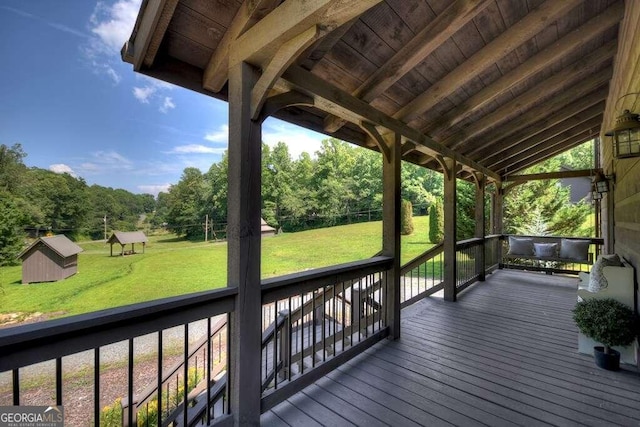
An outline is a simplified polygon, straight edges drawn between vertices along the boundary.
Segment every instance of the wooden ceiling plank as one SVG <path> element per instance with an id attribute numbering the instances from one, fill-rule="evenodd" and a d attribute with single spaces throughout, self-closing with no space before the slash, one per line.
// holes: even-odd
<path id="1" fill-rule="evenodd" d="M 521 153 L 523 149 L 549 139 L 568 131 L 593 118 L 602 115 L 604 108 L 604 101 L 601 102 L 575 114 L 561 122 L 529 138 L 524 139 L 501 150 L 483 158 L 482 163 L 486 165 L 506 160 Z"/>
<path id="2" fill-rule="evenodd" d="M 305 53 L 303 53 L 297 61 L 297 64 L 306 69 L 311 71 L 315 66 L 335 45 L 348 32 L 358 19 L 354 18 L 341 26 L 313 44 Z"/>
<path id="3" fill-rule="evenodd" d="M 570 65 L 548 79 L 540 83 L 489 114 L 474 122 L 459 132 L 448 137 L 441 142 L 445 145 L 455 149 L 461 146 L 465 141 L 485 132 L 499 123 L 505 121 L 536 103 L 542 98 L 559 91 L 567 85 L 567 81 L 574 81 L 589 74 L 593 66 L 611 58 L 616 52 L 616 41 L 612 40 L 588 55 Z"/>
<path id="4" fill-rule="evenodd" d="M 486 165 L 498 171 L 504 169 L 511 165 L 518 163 L 526 159 L 536 155 L 537 152 L 557 145 L 568 139 L 600 127 L 602 119 L 602 113 L 564 132 L 546 140 L 538 138 L 535 138 L 525 144 L 521 144 L 519 151 L 516 155 L 507 158 L 494 161 Z"/>
<path id="5" fill-rule="evenodd" d="M 164 6 L 146 51 L 143 62 L 146 67 L 150 67 L 152 66 L 162 41 L 173 16 L 179 0 L 167 0 Z"/>
<path id="6" fill-rule="evenodd" d="M 500 140 L 490 139 L 486 142 L 463 152 L 468 156 L 474 159 L 483 159 L 492 155 L 494 147 L 501 147 L 502 150 L 506 150 L 531 137 L 544 132 L 548 129 L 564 121 L 605 100 L 608 93 L 608 87 L 605 86 L 577 100 L 556 112 L 535 122 Z"/>
<path id="7" fill-rule="evenodd" d="M 203 87 L 207 90 L 217 93 L 224 87 L 228 78 L 229 60 L 229 54 L 232 43 L 252 26 L 275 8 L 279 2 L 278 0 L 245 0 L 240 7 L 219 44 L 210 59 L 204 73 L 203 83 Z"/>
<path id="8" fill-rule="evenodd" d="M 537 73 L 575 48 L 600 35 L 605 31 L 618 23 L 624 14 L 624 6 L 623 2 L 617 2 L 606 10 L 603 14 L 597 16 L 525 62 L 468 99 L 444 116 L 430 123 L 422 129 L 424 133 L 429 134 L 436 129 L 454 126 L 466 118 L 472 113 L 485 106 L 510 89 Z"/>
<path id="9" fill-rule="evenodd" d="M 552 22 L 582 2 L 579 0 L 570 0 L 564 1 L 548 0 L 507 30 L 501 35 L 442 79 L 397 112 L 393 117 L 408 123 L 437 104 L 486 68 L 491 65 L 528 40 Z"/>
<path id="10" fill-rule="evenodd" d="M 286 1 L 279 6 L 240 36 L 233 42 L 229 54 L 229 66 L 244 61 L 261 68 L 272 57 L 281 45 L 303 31 L 314 25 L 324 26 L 327 32 L 331 31 L 365 12 L 383 0 L 316 0 L 312 1 Z"/>
<path id="11" fill-rule="evenodd" d="M 492 0 L 458 0 L 446 9 L 443 13 L 439 15 L 399 50 L 385 65 L 381 67 L 355 91 L 354 95 L 368 102 L 373 100 L 421 62 L 457 31 L 493 2 Z"/>
<path id="12" fill-rule="evenodd" d="M 607 82 L 611 79 L 612 68 L 610 67 L 591 75 L 575 85 L 569 90 L 564 91 L 547 103 L 543 103 L 512 119 L 508 124 L 492 130 L 491 134 L 483 138 L 485 146 L 493 144 L 498 141 L 502 140 L 521 129 L 538 121 L 542 118 L 551 115 L 565 107 L 581 97 L 586 96 Z M 478 141 L 474 139 L 465 143 L 464 147 L 459 147 L 458 151 L 465 153 L 468 148 L 474 146 Z"/>
<path id="13" fill-rule="evenodd" d="M 538 152 L 535 156 L 521 162 L 510 167 L 509 174 L 519 172 L 544 161 L 584 143 L 589 140 L 597 136 L 600 128 L 598 127 L 564 141 L 560 144 L 550 148 Z"/>
<path id="14" fill-rule="evenodd" d="M 316 24 L 310 28 L 282 45 L 264 68 L 260 77 L 253 88 L 251 98 L 251 115 L 253 120 L 257 120 L 270 91 L 276 81 L 286 69 L 293 63 L 300 53 L 310 46 L 315 41 L 322 36 L 323 32 Z"/>
<path id="15" fill-rule="evenodd" d="M 418 150 L 431 155 L 441 155 L 455 159 L 460 163 L 472 169 L 483 173 L 494 180 L 499 179 L 497 174 L 477 163 L 445 147 L 416 130 L 376 109 L 367 103 L 336 87 L 327 83 L 317 76 L 297 66 L 291 66 L 283 74 L 284 81 L 314 98 L 316 107 L 339 116 L 344 112 L 352 116 L 347 120 L 357 124 L 367 121 L 397 133 L 416 143 Z"/>
<path id="16" fill-rule="evenodd" d="M 132 34 L 121 50 L 121 56 L 123 61 L 133 64 L 134 71 L 139 71 L 141 70 L 150 45 L 153 39 L 156 28 L 161 19 L 167 0 L 161 0 L 147 3 L 143 11 L 139 14 Z"/>

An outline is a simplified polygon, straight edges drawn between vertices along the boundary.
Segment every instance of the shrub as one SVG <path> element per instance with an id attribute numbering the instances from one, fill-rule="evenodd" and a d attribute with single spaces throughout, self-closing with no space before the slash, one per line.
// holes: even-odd
<path id="1" fill-rule="evenodd" d="M 412 203 L 407 200 L 402 200 L 401 209 L 401 235 L 408 235 L 412 234 L 414 229 L 412 215 L 413 217 L 413 210 Z"/>
<path id="2" fill-rule="evenodd" d="M 429 242 L 436 244 L 442 242 L 444 239 L 444 212 L 442 203 L 440 199 L 436 199 L 435 203 L 431 204 L 429 215 Z"/>
<path id="3" fill-rule="evenodd" d="M 612 346 L 625 346 L 631 344 L 636 336 L 638 331 L 637 321 L 632 310 L 625 305 L 611 298 L 603 299 L 591 299 L 578 302 L 576 306 L 573 310 L 573 318 L 582 333 L 605 346 L 605 353 L 609 353 Z"/>

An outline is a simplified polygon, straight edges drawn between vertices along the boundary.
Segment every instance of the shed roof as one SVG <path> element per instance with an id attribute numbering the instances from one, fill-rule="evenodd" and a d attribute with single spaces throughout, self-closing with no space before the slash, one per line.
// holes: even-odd
<path id="1" fill-rule="evenodd" d="M 276 230 L 275 228 L 268 225 L 265 220 L 261 218 L 261 233 L 270 232 L 275 232 Z"/>
<path id="2" fill-rule="evenodd" d="M 144 243 L 148 242 L 148 238 L 143 232 L 139 231 L 131 232 L 127 232 L 115 231 L 108 240 L 107 243 L 118 243 L 122 245 L 126 244 L 137 243 Z"/>
<path id="3" fill-rule="evenodd" d="M 56 236 L 45 237 L 41 237 L 36 240 L 18 255 L 18 258 L 22 258 L 33 248 L 41 242 L 62 257 L 65 258 L 75 255 L 83 251 L 83 249 L 69 239 L 64 235 L 54 235 Z"/>
<path id="4" fill-rule="evenodd" d="M 143 2 L 133 34 L 121 52 L 124 60 L 133 64 L 135 71 L 227 101 L 230 66 L 245 61 L 263 72 L 251 107 L 259 109 L 267 98 L 286 106 L 272 114 L 276 117 L 375 150 L 381 150 L 375 130 L 400 133 L 403 159 L 437 170 L 443 169 L 441 156 L 454 158 L 463 166 L 459 177 L 470 179 L 475 171 L 483 172 L 492 180 L 499 180 L 599 135 L 605 113 L 614 108 L 615 100 L 608 99 L 610 80 L 625 72 L 614 61 L 619 45 L 619 24 L 633 3 L 620 0 L 455 0 L 318 0 L 310 2 L 272 0 L 215 2 L 191 0 L 173 0 L 165 2 Z"/>

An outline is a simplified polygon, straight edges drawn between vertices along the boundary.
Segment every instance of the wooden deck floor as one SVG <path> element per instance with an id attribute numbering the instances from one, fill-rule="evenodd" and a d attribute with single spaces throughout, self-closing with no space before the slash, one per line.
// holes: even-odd
<path id="1" fill-rule="evenodd" d="M 543 425 L 576 426 L 640 425 L 640 374 L 635 367 L 625 366 L 620 372 L 608 372 L 596 368 L 591 357 L 577 354 L 577 331 L 571 319 L 571 308 L 575 305 L 577 279 L 503 270 L 489 276 L 487 282 L 474 285 L 461 295 L 458 303 L 449 303 L 431 297 L 403 310 L 402 337 L 397 341 L 384 341 L 263 415 L 261 424 L 272 426 L 353 425 L 378 426 L 449 425 L 466 426 Z"/>

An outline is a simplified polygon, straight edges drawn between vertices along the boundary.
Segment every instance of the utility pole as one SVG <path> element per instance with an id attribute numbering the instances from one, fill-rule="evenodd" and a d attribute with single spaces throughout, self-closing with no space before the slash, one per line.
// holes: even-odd
<path id="1" fill-rule="evenodd" d="M 105 214 L 103 219 L 104 225 L 104 238 L 106 244 L 107 238 L 107 215 Z"/>
<path id="2" fill-rule="evenodd" d="M 208 242 L 208 214 L 206 214 L 205 223 L 205 242 Z"/>

